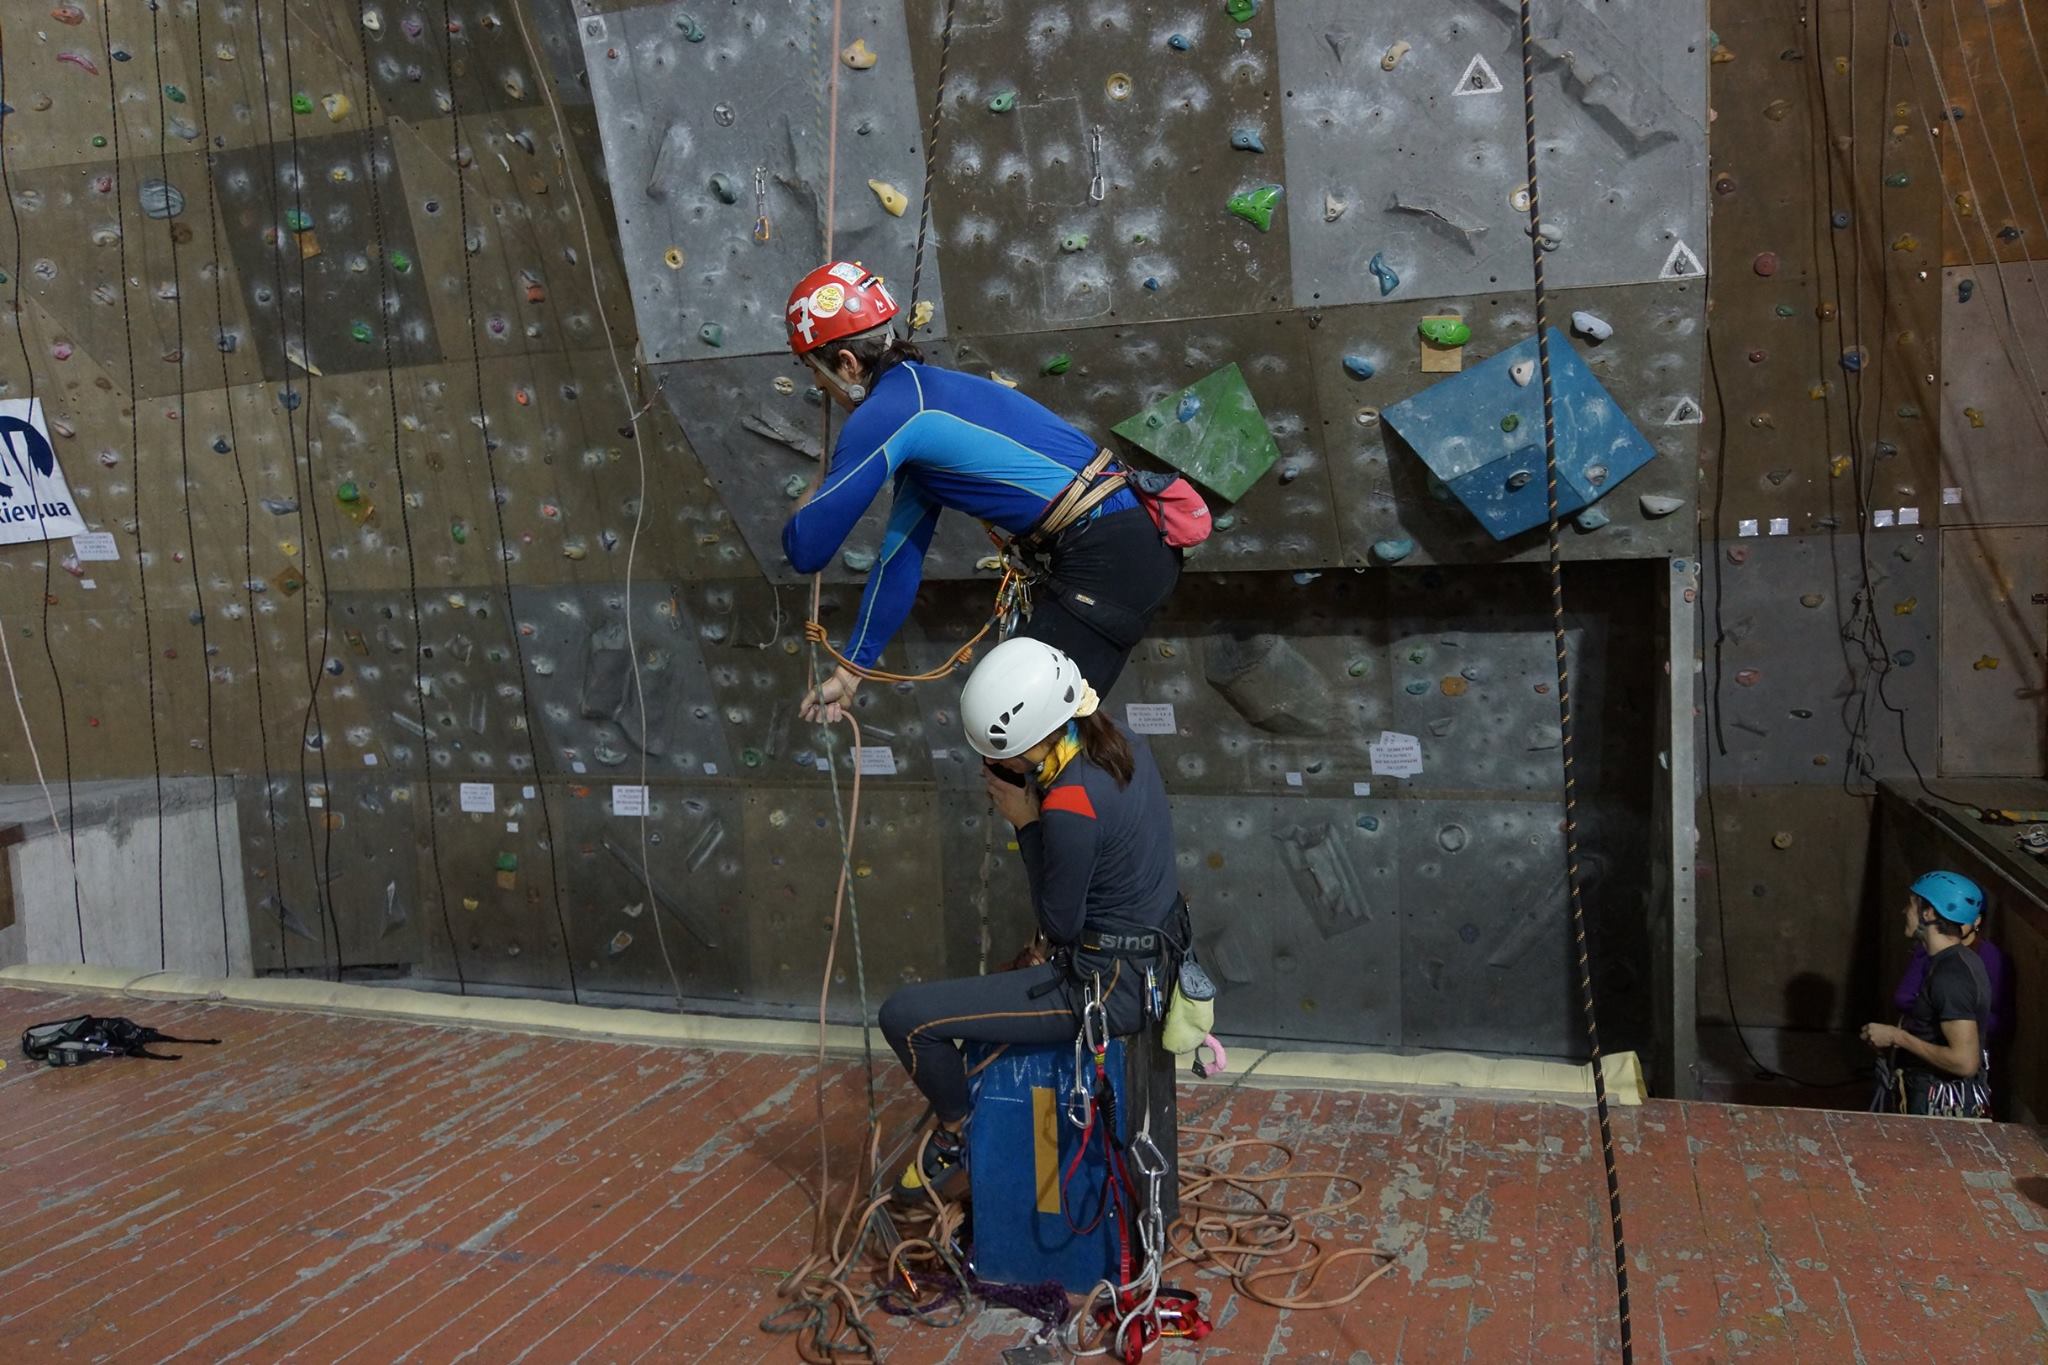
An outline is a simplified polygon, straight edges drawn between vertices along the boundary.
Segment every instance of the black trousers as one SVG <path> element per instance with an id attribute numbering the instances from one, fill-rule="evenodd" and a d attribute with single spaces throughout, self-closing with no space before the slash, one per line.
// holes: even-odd
<path id="1" fill-rule="evenodd" d="M 1046 558 L 1050 577 L 1035 590 L 1032 614 L 1015 634 L 1040 641 L 1068 654 L 1097 693 L 1106 698 L 1154 617 L 1174 591 L 1181 572 L 1182 552 L 1165 544 L 1148 513 L 1139 507 L 1097 516 L 1070 528 L 1055 539 Z"/>
<path id="2" fill-rule="evenodd" d="M 950 1124 L 964 1118 L 970 1109 L 967 1073 L 959 1045 L 962 1041 L 1030 1045 L 1071 1042 L 1080 1028 L 1081 988 L 1067 980 L 1062 969 L 1052 963 L 1027 969 L 920 983 L 895 990 L 879 1009 L 879 1024 L 887 1040 L 941 1120 Z M 1144 1026 L 1144 963 L 1108 959 L 1099 964 L 1107 998 L 1105 1004 L 1112 1036 L 1128 1036 Z"/>

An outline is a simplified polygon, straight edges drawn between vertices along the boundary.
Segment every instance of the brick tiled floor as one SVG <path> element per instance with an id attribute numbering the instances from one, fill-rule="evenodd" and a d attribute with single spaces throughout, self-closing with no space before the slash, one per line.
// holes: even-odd
<path id="1" fill-rule="evenodd" d="M 812 1064 L 802 1058 L 563 1039 L 207 1005 L 122 1002 L 0 989 L 0 1037 L 40 1020 L 93 1009 L 224 1042 L 174 1063 L 110 1061 L 59 1073 L 12 1058 L 0 1077 L 0 1361 L 736 1361 L 794 1359 L 789 1343 L 760 1331 L 780 1271 L 804 1251 L 816 1139 Z M 2015 1361 L 2048 1359 L 2048 1153 L 2037 1130 L 1661 1101 L 1617 1114 L 1638 1358 L 1662 1361 Z M 1401 1266 L 1344 1312 L 1280 1314 L 1239 1300 L 1211 1276 L 1180 1276 L 1207 1296 L 1221 1327 L 1202 1349 L 1172 1348 L 1167 1361 L 1495 1362 L 1612 1359 L 1615 1336 L 1603 1183 L 1590 1113 L 1573 1106 L 1460 1097 L 1245 1089 L 1206 1121 L 1293 1144 L 1304 1168 L 1337 1167 L 1367 1182 L 1358 1217 L 1328 1233 L 1402 1250 Z M 990 1361 L 1028 1335 L 1022 1319 L 993 1311 L 965 1330 L 939 1332 L 880 1321 L 892 1361 Z M 850 1155 L 864 1115 L 858 1067 L 834 1061 L 827 1083 L 835 1151 Z M 1287 1202 L 1307 1208 L 1327 1191 L 1304 1181 Z M 1217 1093 L 1187 1091 L 1185 1113 Z"/>

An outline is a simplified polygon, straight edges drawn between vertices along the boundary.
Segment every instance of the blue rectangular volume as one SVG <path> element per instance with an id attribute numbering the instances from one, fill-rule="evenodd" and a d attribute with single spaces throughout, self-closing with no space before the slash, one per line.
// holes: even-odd
<path id="1" fill-rule="evenodd" d="M 1534 337 L 1386 409 L 1382 417 L 1498 541 L 1548 523 L 1541 380 L 1534 374 L 1526 385 L 1515 384 L 1512 370 L 1522 361 L 1536 367 L 1537 345 Z M 1654 457 L 1655 450 L 1606 391 L 1565 335 L 1553 328 L 1548 332 L 1557 427 L 1559 517 L 1571 516 L 1606 494 Z"/>
<path id="2" fill-rule="evenodd" d="M 1056 1281 L 1073 1293 L 1085 1293 L 1102 1279 L 1116 1279 L 1118 1271 L 1116 1218 L 1104 1208 L 1106 1177 L 1099 1137 L 1090 1140 L 1087 1155 L 1063 1193 L 1060 1183 L 1080 1146 L 1083 1131 L 1066 1116 L 1073 1080 L 1072 1045 L 997 1048 L 969 1044 L 965 1052 L 970 1069 L 998 1053 L 973 1079 L 974 1102 L 967 1135 L 972 1207 L 974 1272 L 986 1281 L 1020 1285 Z M 1117 1101 L 1119 1138 L 1126 1132 L 1123 1042 L 1112 1039 L 1107 1052 L 1108 1075 Z M 1093 1087 L 1093 1060 L 1088 1058 L 1089 1082 Z"/>

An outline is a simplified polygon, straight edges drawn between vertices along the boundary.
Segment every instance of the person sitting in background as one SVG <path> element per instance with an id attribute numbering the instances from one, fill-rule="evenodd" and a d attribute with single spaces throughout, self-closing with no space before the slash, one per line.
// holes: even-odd
<path id="1" fill-rule="evenodd" d="M 1874 1022 L 1863 1027 L 1862 1037 L 1873 1049 L 1890 1054 L 1879 1061 L 1878 1089 L 1871 1108 L 1906 1114 L 1989 1118 L 1988 1067 L 1984 1051 L 1993 996 L 1984 962 L 1963 940 L 1982 915 L 1984 898 L 1980 887 L 1961 875 L 1937 870 L 1913 882 L 1904 911 L 1908 937 L 1916 939 L 1927 960 L 1920 984 L 1898 1027 Z"/>

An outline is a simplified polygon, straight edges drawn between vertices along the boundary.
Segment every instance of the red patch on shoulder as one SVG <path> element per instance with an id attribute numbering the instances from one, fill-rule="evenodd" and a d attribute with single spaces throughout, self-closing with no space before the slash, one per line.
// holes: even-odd
<path id="1" fill-rule="evenodd" d="M 1085 788 L 1078 784 L 1071 784 L 1057 787 L 1045 795 L 1041 802 L 1041 811 L 1046 813 L 1062 811 L 1094 819 L 1099 817 Z"/>

